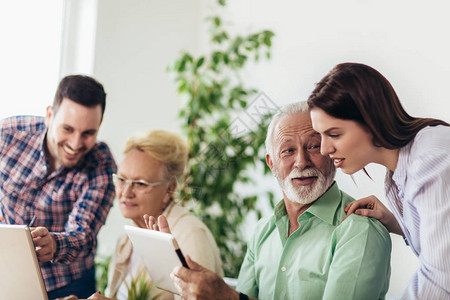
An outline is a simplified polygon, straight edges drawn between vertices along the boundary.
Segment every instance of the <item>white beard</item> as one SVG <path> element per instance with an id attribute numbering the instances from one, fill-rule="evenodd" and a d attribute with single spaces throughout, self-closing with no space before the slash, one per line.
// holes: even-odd
<path id="1" fill-rule="evenodd" d="M 297 168 L 293 169 L 287 177 L 283 181 L 279 176 L 277 168 L 275 168 L 275 175 L 285 195 L 290 201 L 302 204 L 308 204 L 313 202 L 323 195 L 331 185 L 334 180 L 334 174 L 332 171 L 327 178 L 316 168 L 306 169 L 302 171 Z M 317 177 L 317 181 L 315 182 L 314 186 L 302 186 L 294 187 L 292 180 L 293 178 L 304 177 L 311 177 L 313 176 Z"/>

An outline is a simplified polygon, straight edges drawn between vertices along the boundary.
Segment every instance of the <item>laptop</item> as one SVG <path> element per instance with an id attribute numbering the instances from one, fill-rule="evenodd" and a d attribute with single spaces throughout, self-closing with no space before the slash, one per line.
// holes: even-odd
<path id="1" fill-rule="evenodd" d="M 48 300 L 46 289 L 36 254 L 30 231 L 27 225 L 18 225 L 0 224 L 0 239 L 1 243 L 0 252 L 0 299 L 31 300 Z"/>

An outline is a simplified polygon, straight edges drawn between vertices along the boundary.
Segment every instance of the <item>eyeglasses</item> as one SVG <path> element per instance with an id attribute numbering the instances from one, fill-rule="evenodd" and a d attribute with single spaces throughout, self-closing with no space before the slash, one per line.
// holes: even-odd
<path id="1" fill-rule="evenodd" d="M 130 184 L 131 188 L 132 191 L 138 193 L 148 193 L 154 185 L 155 186 L 160 185 L 165 183 L 168 181 L 156 182 L 148 182 L 144 180 L 135 180 L 127 179 L 121 176 L 116 174 L 112 174 L 114 184 L 117 189 L 121 189 L 121 190 L 125 188 L 127 184 Z"/>

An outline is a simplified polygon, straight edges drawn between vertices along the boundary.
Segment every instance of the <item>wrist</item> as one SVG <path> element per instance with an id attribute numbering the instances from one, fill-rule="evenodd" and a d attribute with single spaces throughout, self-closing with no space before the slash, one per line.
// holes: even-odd
<path id="1" fill-rule="evenodd" d="M 233 289 L 234 288 L 229 287 L 229 292 L 228 297 L 224 297 L 227 299 L 241 300 L 240 299 L 240 293 Z"/>

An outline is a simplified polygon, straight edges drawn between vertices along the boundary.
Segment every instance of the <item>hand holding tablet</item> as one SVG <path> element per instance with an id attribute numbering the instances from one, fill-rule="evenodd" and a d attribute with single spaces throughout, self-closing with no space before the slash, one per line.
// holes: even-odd
<path id="1" fill-rule="evenodd" d="M 174 237 L 169 233 L 135 227 L 133 226 L 125 225 L 125 230 L 129 237 L 137 254 L 141 257 L 142 261 L 146 268 L 148 273 L 151 277 L 154 284 L 159 288 L 178 294 L 178 292 L 174 284 L 170 278 L 170 274 L 175 267 L 180 266 L 188 267 L 184 257 Z"/>

